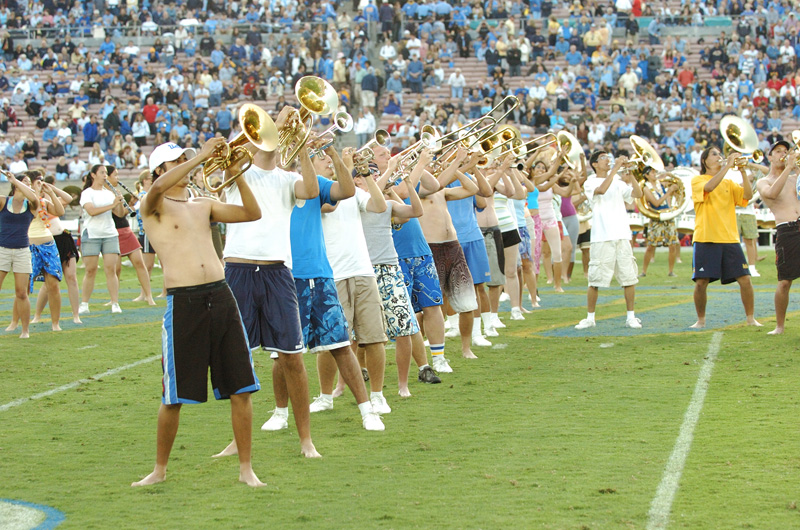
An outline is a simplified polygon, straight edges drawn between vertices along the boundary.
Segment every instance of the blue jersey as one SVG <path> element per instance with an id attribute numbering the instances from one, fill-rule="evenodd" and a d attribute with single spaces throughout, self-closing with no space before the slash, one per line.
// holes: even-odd
<path id="1" fill-rule="evenodd" d="M 394 245 L 399 259 L 402 259 L 432 255 L 431 251 L 422 231 L 418 218 L 411 218 L 398 229 L 392 232 Z M 410 199 L 405 199 L 405 204 L 410 204 Z"/>
<path id="2" fill-rule="evenodd" d="M 468 243 L 484 239 L 482 233 L 478 225 L 475 210 L 476 206 L 474 196 L 463 199 L 451 201 L 447 201 L 447 207 L 456 230 L 459 243 Z M 454 188 L 461 187 L 461 183 L 457 180 L 446 186 L 449 188 Z"/>
<path id="3" fill-rule="evenodd" d="M 534 191 L 528 193 L 527 198 L 528 209 L 537 209 L 537 211 L 539 207 L 538 200 L 539 196 L 539 192 L 538 188 L 535 188 Z"/>
<path id="4" fill-rule="evenodd" d="M 331 199 L 330 192 L 333 182 L 321 176 L 317 176 L 320 192 L 318 198 L 303 200 L 298 199 L 291 213 L 290 232 L 292 259 L 292 274 L 295 279 L 333 278 L 333 272 L 328 260 L 321 220 L 321 205 L 326 204 L 334 205 L 335 201 Z"/>

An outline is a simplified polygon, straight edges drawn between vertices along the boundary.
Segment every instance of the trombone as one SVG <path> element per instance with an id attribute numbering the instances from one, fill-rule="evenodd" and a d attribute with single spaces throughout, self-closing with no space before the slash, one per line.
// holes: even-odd
<path id="1" fill-rule="evenodd" d="M 272 119 L 264 110 L 253 104 L 245 103 L 238 112 L 238 120 L 242 131 L 227 144 L 222 144 L 221 148 L 203 165 L 203 181 L 206 189 L 212 193 L 216 193 L 231 184 L 248 170 L 253 162 L 253 156 L 245 146 L 249 143 L 253 144 L 257 149 L 264 151 L 274 151 L 278 144 L 278 131 Z M 236 173 L 215 186 L 210 183 L 209 177 L 218 170 L 224 171 L 233 165 L 245 161 L 243 167 Z"/>
<path id="2" fill-rule="evenodd" d="M 327 129 L 318 135 L 317 139 L 321 139 L 327 135 L 330 135 L 330 139 L 321 146 L 309 149 L 309 157 L 319 156 L 322 152 L 333 144 L 336 131 L 344 133 L 350 132 L 353 129 L 354 123 L 351 115 L 344 111 L 339 111 L 334 114 L 331 126 Z"/>
<path id="3" fill-rule="evenodd" d="M 435 152 L 439 146 L 439 138 L 435 128 L 429 125 L 424 125 L 419 140 L 404 150 L 400 155 L 396 171 L 404 179 L 408 177 L 419 160 L 419 156 L 425 148 Z"/>
<path id="4" fill-rule="evenodd" d="M 315 76 L 304 76 L 297 81 L 295 92 L 296 97 L 301 106 L 299 110 L 293 109 L 281 129 L 278 136 L 278 148 L 280 155 L 280 164 L 285 167 L 291 163 L 308 140 L 314 120 L 314 115 L 322 116 L 331 114 L 338 106 L 338 95 L 335 89 L 323 79 Z"/>

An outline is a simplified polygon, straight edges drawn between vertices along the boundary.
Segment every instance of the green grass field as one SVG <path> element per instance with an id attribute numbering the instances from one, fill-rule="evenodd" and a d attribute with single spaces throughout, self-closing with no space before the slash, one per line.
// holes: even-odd
<path id="1" fill-rule="evenodd" d="M 651 508 L 673 451 L 685 452 L 666 527 L 697 529 L 738 528 L 779 529 L 800 527 L 797 435 L 799 368 L 798 294 L 792 296 L 787 334 L 777 337 L 766 336 L 774 324 L 772 297 L 776 280 L 771 253 L 758 267 L 763 276 L 755 280 L 759 329 L 745 327 L 737 288 L 715 285 L 709 292 L 709 330 L 695 333 L 686 328 L 695 321 L 688 249 L 676 278 L 668 278 L 662 252 L 637 291 L 637 312 L 645 328 L 634 332 L 623 327 L 625 309 L 619 289 L 602 290 L 596 329 L 578 333 L 571 327 L 585 315 L 585 280 L 577 277 L 561 296 L 542 286 L 542 308 L 507 327 L 491 348 L 475 348 L 478 361 L 461 360 L 456 340 L 448 340 L 447 352 L 456 373 L 443 375 L 443 385 L 412 384 L 413 397 L 402 401 L 396 394 L 396 367 L 389 349 L 385 395 L 393 409 L 383 433 L 365 432 L 350 393 L 336 400 L 334 410 L 312 415 L 312 435 L 323 459 L 303 460 L 292 421 L 289 430 L 270 434 L 257 430 L 273 409 L 269 359 L 259 353 L 255 359 L 264 390 L 254 395 L 254 470 L 268 486 L 255 491 L 237 482 L 237 460 L 209 458 L 232 438 L 227 402 L 185 407 L 166 483 L 134 490 L 129 485 L 151 471 L 155 453 L 156 414 L 160 400 L 160 322 L 164 301 L 155 309 L 127 302 L 115 318 L 99 303 L 107 294 L 98 289 L 84 327 L 64 320 L 62 333 L 47 332 L 49 324 L 34 325 L 31 339 L 23 342 L 13 333 L 0 334 L 0 498 L 51 506 L 66 516 L 60 528 L 140 529 L 205 528 L 469 528 L 600 529 L 657 527 Z M 709 377 L 704 401 L 688 440 L 679 436 L 705 365 Z M 0 322 L 4 328 L 10 319 L 12 290 L 8 279 L 0 296 Z M 33 400 L 18 401 L 143 360 L 140 364 Z M 137 290 L 130 267 L 124 269 L 123 300 L 133 298 Z M 306 357 L 312 396 L 319 392 L 314 361 Z M 11 518 L 0 502 L 0 528 L 11 528 Z M 720 351 L 711 354 L 716 339 Z"/>

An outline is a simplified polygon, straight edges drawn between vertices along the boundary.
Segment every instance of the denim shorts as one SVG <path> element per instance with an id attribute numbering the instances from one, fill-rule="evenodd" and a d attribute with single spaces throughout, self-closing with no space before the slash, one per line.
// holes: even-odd
<path id="1" fill-rule="evenodd" d="M 119 240 L 118 236 L 102 238 L 88 238 L 88 232 L 84 230 L 81 239 L 81 252 L 82 256 L 94 256 L 110 254 L 120 254 Z"/>

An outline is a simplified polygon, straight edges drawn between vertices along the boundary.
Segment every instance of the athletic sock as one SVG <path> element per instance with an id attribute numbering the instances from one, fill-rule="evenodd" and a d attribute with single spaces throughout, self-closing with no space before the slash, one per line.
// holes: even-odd
<path id="1" fill-rule="evenodd" d="M 492 327 L 492 314 L 489 312 L 482 312 L 481 314 L 481 318 L 483 322 L 484 328 L 484 330 Z"/>
<path id="2" fill-rule="evenodd" d="M 494 312 L 493 312 L 491 313 L 490 314 L 492 319 L 497 319 L 499 318 L 498 313 Z"/>
<path id="3" fill-rule="evenodd" d="M 279 414 L 284 416 L 288 416 L 288 407 L 276 407 L 274 411 L 275 414 Z"/>
<path id="4" fill-rule="evenodd" d="M 472 335 L 475 336 L 482 336 L 481 329 L 481 317 L 475 317 L 474 319 Z"/>
<path id="5" fill-rule="evenodd" d="M 421 372 L 426 368 L 428 368 L 430 365 L 426 363 L 426 364 L 423 365 L 419 367 L 418 371 Z"/>
<path id="6" fill-rule="evenodd" d="M 595 313 L 593 312 L 588 312 L 587 315 L 587 320 L 594 322 L 595 320 Z"/>
<path id="7" fill-rule="evenodd" d="M 358 404 L 358 407 L 362 416 L 363 417 L 367 415 L 369 413 L 373 412 L 371 401 L 370 402 L 369 400 L 362 403 Z"/>
<path id="8" fill-rule="evenodd" d="M 458 329 L 459 323 L 459 317 L 458 313 L 453 315 L 447 316 L 447 320 L 450 326 L 450 329 Z"/>
<path id="9" fill-rule="evenodd" d="M 627 311 L 627 320 L 630 320 L 635 318 L 635 314 L 634 311 Z"/>
<path id="10" fill-rule="evenodd" d="M 383 397 L 383 395 L 382 391 L 378 391 L 380 392 L 370 392 L 370 398 L 371 400 L 377 397 Z"/>
<path id="11" fill-rule="evenodd" d="M 443 344 L 430 344 L 430 347 L 431 353 L 433 357 L 440 356 L 444 354 L 444 349 L 445 345 Z"/>
<path id="12" fill-rule="evenodd" d="M 327 394 L 321 393 L 320 396 L 322 398 L 326 398 L 327 400 L 332 401 L 333 399 L 333 395 L 331 394 Z"/>

